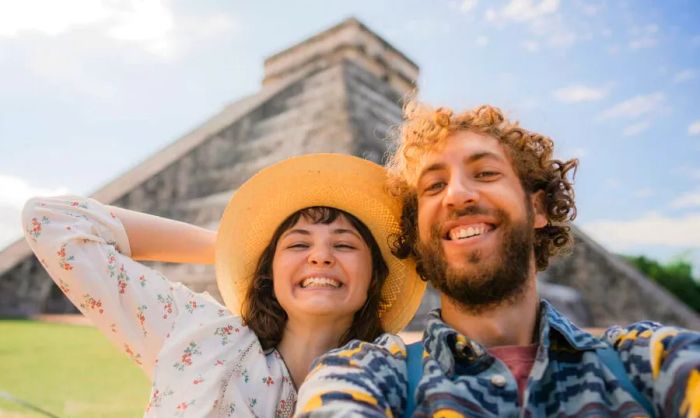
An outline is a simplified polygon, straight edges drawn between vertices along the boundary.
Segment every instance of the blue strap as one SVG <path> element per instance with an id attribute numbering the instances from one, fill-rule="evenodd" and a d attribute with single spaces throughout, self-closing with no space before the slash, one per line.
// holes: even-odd
<path id="1" fill-rule="evenodd" d="M 603 363 L 615 376 L 621 388 L 626 391 L 645 409 L 649 416 L 655 417 L 654 408 L 647 398 L 642 395 L 632 383 L 617 352 L 612 347 L 609 346 L 596 350 L 599 357 Z"/>
<path id="2" fill-rule="evenodd" d="M 418 341 L 406 346 L 407 354 L 407 397 L 406 408 L 404 412 L 404 417 L 411 417 L 416 407 L 416 390 L 423 373 L 423 364 L 422 360 L 423 354 L 423 345 L 422 341 Z"/>

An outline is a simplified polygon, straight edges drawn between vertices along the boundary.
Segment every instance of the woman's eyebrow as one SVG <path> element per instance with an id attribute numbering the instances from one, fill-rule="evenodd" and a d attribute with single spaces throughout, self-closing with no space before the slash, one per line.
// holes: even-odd
<path id="1" fill-rule="evenodd" d="M 353 229 L 341 228 L 337 228 L 332 231 L 332 233 L 337 235 L 342 234 L 346 234 L 348 233 L 353 235 L 359 238 L 361 238 L 359 234 L 354 230 Z"/>
<path id="2" fill-rule="evenodd" d="M 292 228 L 294 229 L 287 230 L 280 238 L 285 237 L 293 234 L 297 234 L 306 235 L 306 236 L 311 235 L 311 232 L 308 230 L 300 228 Z"/>

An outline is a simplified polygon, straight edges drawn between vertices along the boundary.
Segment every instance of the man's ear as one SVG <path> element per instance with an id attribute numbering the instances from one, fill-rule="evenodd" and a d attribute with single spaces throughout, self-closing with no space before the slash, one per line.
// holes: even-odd
<path id="1" fill-rule="evenodd" d="M 534 228 L 537 229 L 547 226 L 548 222 L 547 211 L 545 205 L 545 190 L 539 190 L 530 195 L 530 202 L 532 206 L 533 210 L 534 218 Z"/>

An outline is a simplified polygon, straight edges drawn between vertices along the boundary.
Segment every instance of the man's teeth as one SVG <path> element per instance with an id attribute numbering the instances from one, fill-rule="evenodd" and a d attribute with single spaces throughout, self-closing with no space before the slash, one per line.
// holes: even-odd
<path id="1" fill-rule="evenodd" d="M 340 282 L 334 279 L 323 277 L 313 277 L 304 279 L 301 283 L 301 288 L 314 288 L 327 287 L 338 288 L 342 285 Z"/>
<path id="2" fill-rule="evenodd" d="M 449 231 L 449 236 L 451 240 L 458 240 L 468 238 L 475 236 L 480 235 L 486 232 L 486 225 L 476 225 L 465 227 L 460 226 L 453 229 Z"/>

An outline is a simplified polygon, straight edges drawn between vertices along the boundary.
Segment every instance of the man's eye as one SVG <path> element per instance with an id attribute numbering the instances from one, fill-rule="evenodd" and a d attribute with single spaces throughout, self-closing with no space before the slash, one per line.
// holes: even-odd
<path id="1" fill-rule="evenodd" d="M 479 179 L 488 179 L 493 178 L 499 175 L 500 174 L 499 172 L 491 171 L 484 171 L 477 173 L 475 177 Z"/>
<path id="2" fill-rule="evenodd" d="M 444 188 L 446 184 L 444 183 L 446 182 L 439 181 L 428 185 L 424 190 L 426 192 L 436 192 Z"/>

